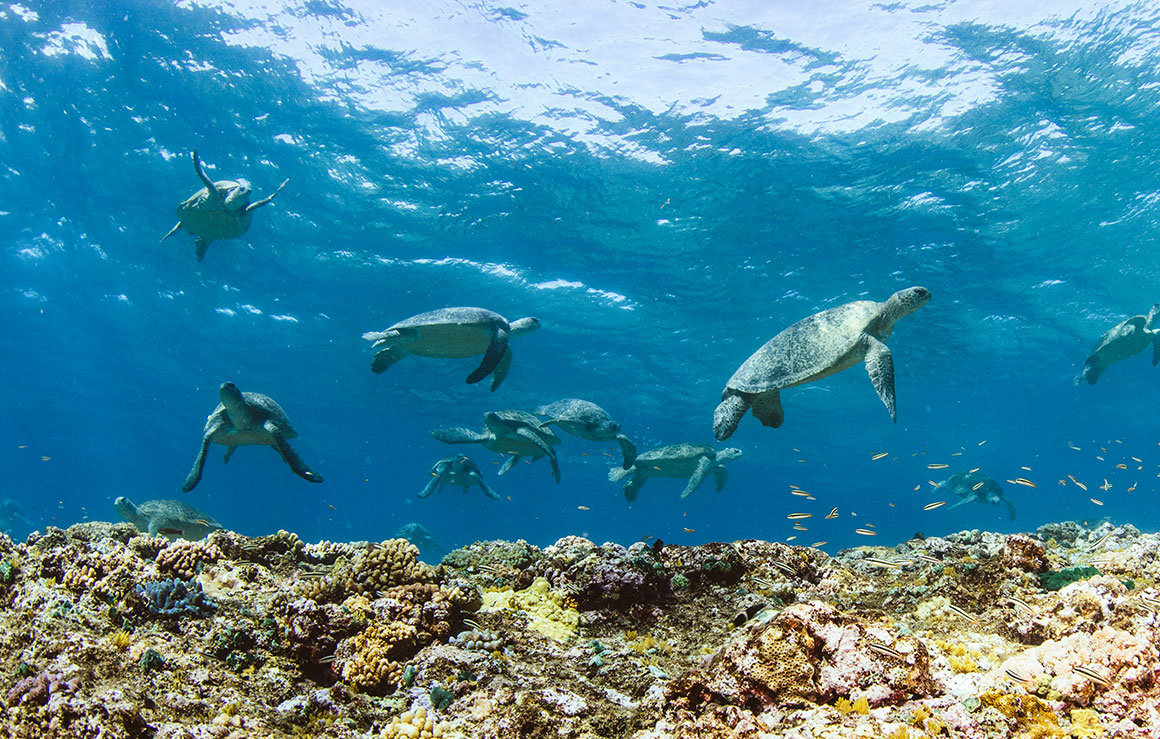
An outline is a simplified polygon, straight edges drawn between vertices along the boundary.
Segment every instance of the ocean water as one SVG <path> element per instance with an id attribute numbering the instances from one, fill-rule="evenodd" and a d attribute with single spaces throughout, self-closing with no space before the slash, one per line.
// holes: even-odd
<path id="1" fill-rule="evenodd" d="M 570 533 L 627 544 L 649 535 L 681 545 L 753 537 L 837 548 L 975 528 L 1018 532 L 1063 519 L 1107 520 L 1158 529 L 1160 372 L 1146 352 L 1110 367 L 1095 387 L 1072 382 L 1103 331 L 1160 300 L 1160 128 L 1160 8 L 1149 2 L 644 2 L 534 3 L 239 0 L 235 2 L 0 3 L 0 465 L 5 529 L 19 538 L 43 526 L 115 518 L 112 499 L 182 498 L 246 535 L 292 529 L 308 540 L 382 540 L 407 522 L 423 523 L 446 549 L 480 539 L 523 538 L 542 546 Z M 500 458 L 478 447 L 446 447 L 427 434 L 440 425 L 481 428 L 483 412 L 581 396 L 605 406 L 642 451 L 662 443 L 713 443 L 712 413 L 733 370 L 766 340 L 803 316 L 856 299 L 879 300 L 908 285 L 926 285 L 934 299 L 893 331 L 899 422 L 893 424 L 860 367 L 782 393 L 785 425 L 769 430 L 747 415 L 729 443 L 744 450 L 720 494 L 709 483 L 682 501 L 680 480 L 652 479 L 632 506 L 607 476 L 617 448 L 563 436 L 558 486 L 543 460 L 496 477 Z M 463 383 L 476 361 L 411 358 L 376 376 L 362 333 L 449 304 L 540 318 L 542 330 L 513 342 L 515 364 L 502 389 Z M 241 448 L 226 467 L 216 446 L 193 493 L 179 492 L 222 381 L 275 397 L 300 433 L 293 446 L 326 480 L 308 485 L 266 447 Z M 215 242 L 200 264 L 188 233 L 157 242 L 174 223 L 174 206 L 200 188 L 188 155 L 196 147 L 214 179 L 249 178 L 259 198 L 290 182 L 241 239 Z M 945 496 L 928 483 L 974 466 L 1001 481 L 1019 514 L 984 505 L 922 510 Z M 460 450 L 471 454 L 502 501 L 452 489 L 418 500 L 435 460 Z M 785 516 L 812 511 L 801 532 Z"/>

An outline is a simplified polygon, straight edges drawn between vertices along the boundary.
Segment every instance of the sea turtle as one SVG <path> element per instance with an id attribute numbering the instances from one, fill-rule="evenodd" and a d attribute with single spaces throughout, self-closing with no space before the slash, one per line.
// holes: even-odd
<path id="1" fill-rule="evenodd" d="M 996 505 L 1001 502 L 1007 505 L 1009 513 L 1009 519 L 1013 521 L 1016 516 L 1016 510 L 1013 504 L 1005 498 L 1003 489 L 993 478 L 978 472 L 956 472 L 947 479 L 938 484 L 938 488 L 952 493 L 960 497 L 959 501 L 950 506 L 947 511 L 972 502 L 976 502 Z"/>
<path id="2" fill-rule="evenodd" d="M 608 479 L 615 482 L 631 475 L 622 488 L 628 503 L 635 502 L 642 486 L 649 477 L 690 478 L 680 497 L 685 498 L 698 488 L 710 473 L 714 475 L 718 492 L 722 490 L 728 479 L 728 473 L 723 463 L 739 458 L 742 454 L 741 449 L 729 448 L 718 450 L 706 445 L 681 443 L 658 447 L 638 455 L 631 469 L 611 468 Z"/>
<path id="3" fill-rule="evenodd" d="M 202 539 L 213 531 L 222 529 L 221 524 L 201 511 L 181 501 L 164 499 L 147 501 L 137 506 L 124 496 L 115 498 L 114 507 L 120 516 L 134 525 L 141 531 L 153 536 L 161 535 L 170 539 L 181 538 L 192 541 Z"/>
<path id="4" fill-rule="evenodd" d="M 435 429 L 430 432 L 434 438 L 447 444 L 477 443 L 494 452 L 512 455 L 499 470 L 498 474 L 503 475 L 523 457 L 529 457 L 534 460 L 547 456 L 556 482 L 560 483 L 560 474 L 556 455 L 553 447 L 561 442 L 559 438 L 550 428 L 541 428 L 542 420 L 527 412 L 516 410 L 502 410 L 484 414 L 484 432 L 478 433 L 462 427 Z"/>
<path id="5" fill-rule="evenodd" d="M 536 413 L 549 418 L 540 425 L 540 429 L 555 424 L 568 433 L 591 441 L 617 441 L 620 445 L 623 457 L 623 469 L 631 468 L 636 456 L 636 447 L 627 437 L 620 433 L 620 427 L 603 408 L 591 402 L 581 399 L 567 398 L 538 408 Z"/>
<path id="6" fill-rule="evenodd" d="M 426 527 L 419 523 L 412 522 L 404 524 L 396 532 L 393 538 L 404 538 L 416 546 L 422 553 L 433 550 L 441 556 L 447 552 L 435 541 L 432 534 Z"/>
<path id="7" fill-rule="evenodd" d="M 232 382 L 225 382 L 218 388 L 221 402 L 208 417 L 204 428 L 202 444 L 194 464 L 182 487 L 183 492 L 191 491 L 200 481 L 208 448 L 212 441 L 227 446 L 224 461 L 228 462 L 236 448 L 243 445 L 268 445 L 274 447 L 296 474 L 310 482 L 321 483 L 324 479 L 303 461 L 286 441 L 297 436 L 284 411 L 273 399 L 263 394 L 240 391 Z"/>
<path id="8" fill-rule="evenodd" d="M 502 316 L 492 311 L 475 307 L 449 307 L 412 316 L 383 330 L 364 333 L 362 338 L 374 342 L 372 348 L 376 350 L 372 364 L 372 372 L 381 373 L 408 355 L 415 355 L 439 358 L 460 358 L 483 354 L 482 363 L 465 379 L 468 384 L 476 383 L 494 372 L 491 388 L 494 392 L 505 379 L 512 361 L 512 352 L 508 344 L 510 337 L 525 334 L 539 328 L 540 322 L 534 317 L 521 318 L 510 323 Z"/>
<path id="9" fill-rule="evenodd" d="M 274 193 L 263 199 L 250 203 L 251 185 L 246 179 L 213 181 L 205 174 L 198 153 L 194 149 L 192 157 L 196 173 L 205 186 L 189 198 L 178 205 L 176 211 L 179 221 L 160 241 L 165 240 L 182 228 L 195 236 L 197 262 L 202 261 L 211 240 L 236 238 L 245 234 L 251 224 L 253 211 L 270 203 L 289 181 L 284 180 Z"/>
<path id="10" fill-rule="evenodd" d="M 714 415 L 714 429 L 717 440 L 723 441 L 732 435 L 744 414 L 752 407 L 754 416 L 766 426 L 779 427 L 784 419 L 778 390 L 827 377 L 863 361 L 876 391 L 892 417 L 896 422 L 893 357 L 886 344 L 897 320 L 918 310 L 932 297 L 927 288 L 915 286 L 894 293 L 886 302 L 856 301 L 825 310 L 798 321 L 772 338 L 742 364 L 728 381 Z"/>
<path id="11" fill-rule="evenodd" d="M 426 498 L 434 492 L 440 491 L 447 485 L 459 485 L 466 494 L 470 485 L 478 485 L 487 496 L 496 500 L 500 499 L 500 495 L 488 487 L 483 480 L 478 466 L 468 457 L 463 455 L 444 458 L 438 461 L 430 470 L 431 479 L 425 487 L 419 494 L 419 498 Z"/>
<path id="12" fill-rule="evenodd" d="M 1153 349 L 1152 366 L 1160 364 L 1160 304 L 1154 304 L 1147 315 L 1136 315 L 1121 322 L 1103 334 L 1086 360 L 1082 370 L 1075 380 L 1077 385 L 1084 379 L 1093 386 L 1104 370 L 1112 363 L 1126 359 L 1139 353 L 1151 342 Z"/>

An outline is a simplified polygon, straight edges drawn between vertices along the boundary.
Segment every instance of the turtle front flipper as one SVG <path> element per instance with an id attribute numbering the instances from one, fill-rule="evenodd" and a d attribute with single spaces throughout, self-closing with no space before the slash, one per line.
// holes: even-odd
<path id="1" fill-rule="evenodd" d="M 501 327 L 496 329 L 485 353 L 482 361 L 478 368 L 470 374 L 466 380 L 466 384 L 473 384 L 478 382 L 496 369 L 508 348 L 509 330 Z M 493 391 L 497 385 L 493 384 Z"/>
<path id="2" fill-rule="evenodd" d="M 509 345 L 496 367 L 493 373 L 493 381 L 490 389 L 493 392 L 502 384 L 510 369 L 513 357 L 513 353 Z"/>
<path id="3" fill-rule="evenodd" d="M 622 452 L 623 457 L 622 468 L 627 470 L 633 466 L 637 455 L 637 451 L 632 441 L 622 434 L 617 434 L 615 438 L 619 442 Z"/>
<path id="4" fill-rule="evenodd" d="M 434 429 L 429 432 L 431 436 L 435 439 L 448 444 L 481 443 L 486 441 L 492 437 L 461 427 L 452 427 L 450 428 L 444 428 Z"/>
<path id="5" fill-rule="evenodd" d="M 439 462 L 431 471 L 431 478 L 428 483 L 418 495 L 419 498 L 425 498 L 429 496 L 434 492 L 441 490 L 445 483 L 443 476 L 451 464 L 448 462 Z"/>
<path id="6" fill-rule="evenodd" d="M 716 488 L 717 492 L 721 492 L 727 483 L 728 481 L 728 470 L 722 465 L 718 464 L 712 470 L 715 478 Z"/>
<path id="7" fill-rule="evenodd" d="M 894 369 L 892 355 L 887 345 L 872 336 L 867 335 L 868 349 L 865 355 L 865 366 L 871 381 L 878 395 L 886 407 L 893 421 L 897 422 L 895 398 Z"/>
<path id="8" fill-rule="evenodd" d="M 467 475 L 471 480 L 475 482 L 488 497 L 495 500 L 499 500 L 501 496 L 493 490 L 487 486 L 479 472 L 473 470 Z"/>
<path id="9" fill-rule="evenodd" d="M 374 355 L 371 368 L 373 373 L 378 374 L 384 372 L 396 363 L 408 355 L 402 347 L 396 346 L 383 349 L 379 351 Z"/>
<path id="10" fill-rule="evenodd" d="M 182 491 L 188 493 L 200 482 L 208 449 L 211 442 L 211 436 L 220 428 L 221 424 L 219 424 L 210 428 L 206 429 L 200 449 L 193 466 L 182 486 Z"/>
<path id="11" fill-rule="evenodd" d="M 696 468 L 691 476 L 687 485 L 680 496 L 682 499 L 687 497 L 701 485 L 715 464 L 714 460 L 707 456 L 703 456 L 699 461 Z"/>
<path id="12" fill-rule="evenodd" d="M 1009 513 L 1009 520 L 1014 521 L 1016 517 L 1016 510 L 1014 505 L 1010 501 L 1005 499 L 1004 501 L 1008 507 Z"/>
<path id="13" fill-rule="evenodd" d="M 178 221 L 176 225 L 159 240 L 159 243 L 164 241 L 178 231 L 182 226 L 182 222 Z"/>
<path id="14" fill-rule="evenodd" d="M 625 498 L 628 503 L 632 503 L 637 500 L 640 490 L 647 479 L 647 476 L 636 472 L 626 481 L 623 487 L 623 493 Z"/>
<path id="15" fill-rule="evenodd" d="M 317 483 L 323 482 L 322 476 L 313 470 L 296 452 L 285 439 L 282 430 L 271 420 L 267 420 L 264 425 L 265 430 L 270 434 L 274 442 L 274 446 L 294 472 L 307 481 Z"/>
<path id="16" fill-rule="evenodd" d="M 244 210 L 244 212 L 250 212 L 258 208 L 269 204 L 284 187 L 289 181 L 287 177 L 272 194 L 266 197 L 248 205 Z"/>
<path id="17" fill-rule="evenodd" d="M 714 431 L 717 441 L 725 441 L 733 434 L 742 418 L 750 407 L 750 400 L 745 396 L 728 392 L 714 411 Z"/>
<path id="18" fill-rule="evenodd" d="M 192 158 L 196 173 L 211 194 L 215 196 L 218 201 L 221 201 L 221 196 L 212 180 L 204 172 L 197 150 L 192 150 Z"/>
<path id="19" fill-rule="evenodd" d="M 199 262 L 203 261 L 208 248 L 212 240 L 201 236 L 197 236 L 195 241 L 196 253 L 196 260 Z"/>
<path id="20" fill-rule="evenodd" d="M 560 483 L 560 474 L 557 457 L 552 447 L 548 444 L 534 431 L 528 428 L 518 428 L 515 432 L 517 436 L 535 445 L 549 461 L 556 483 Z"/>
<path id="21" fill-rule="evenodd" d="M 499 475 L 503 475 L 507 472 L 521 459 L 521 455 L 517 454 L 513 454 L 496 473 Z"/>

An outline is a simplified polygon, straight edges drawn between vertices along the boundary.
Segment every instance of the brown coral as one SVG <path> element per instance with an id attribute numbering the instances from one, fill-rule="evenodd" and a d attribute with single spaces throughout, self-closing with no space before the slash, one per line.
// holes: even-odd
<path id="1" fill-rule="evenodd" d="M 191 579 L 201 572 L 206 564 L 212 564 L 222 557 L 222 552 L 216 545 L 205 540 L 193 541 L 177 540 L 159 551 L 154 560 L 161 572 L 185 580 Z"/>
<path id="2" fill-rule="evenodd" d="M 1004 544 L 1003 555 L 1004 566 L 1032 573 L 1042 573 L 1050 569 L 1050 564 L 1044 547 L 1042 543 L 1026 535 L 1020 534 L 1007 536 Z"/>

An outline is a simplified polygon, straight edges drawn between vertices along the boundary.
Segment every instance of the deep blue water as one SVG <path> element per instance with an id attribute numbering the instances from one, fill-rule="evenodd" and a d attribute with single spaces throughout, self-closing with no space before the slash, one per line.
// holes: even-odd
<path id="1" fill-rule="evenodd" d="M 1145 353 L 1111 367 L 1095 387 L 1072 385 L 1088 351 L 1105 329 L 1159 301 L 1160 8 L 1151 3 L 783 2 L 401 3 L 178 2 L 0 4 L 0 459 L 4 491 L 28 518 L 4 527 L 21 537 L 34 527 L 113 517 L 112 498 L 176 498 L 223 380 L 277 398 L 298 429 L 296 448 L 327 480 L 308 485 L 266 447 L 241 448 L 226 468 L 216 446 L 199 487 L 183 498 L 247 535 L 290 529 L 309 539 L 384 539 L 405 522 L 423 522 L 447 548 L 481 538 L 524 538 L 542 546 L 567 533 L 629 543 L 649 534 L 677 544 L 754 537 L 840 547 L 973 528 L 1028 531 L 1050 520 L 1103 518 L 1158 529 L 1160 371 Z M 899 423 L 892 424 L 861 367 L 782 393 L 786 423 L 774 431 L 747 416 L 730 442 L 745 451 L 722 494 L 707 485 L 682 502 L 680 480 L 651 480 L 631 507 L 606 475 L 615 448 L 564 436 L 559 486 L 543 460 L 496 478 L 498 459 L 482 449 L 444 446 L 427 435 L 434 426 L 480 427 L 485 410 L 531 407 L 566 396 L 586 397 L 610 410 L 641 449 L 679 441 L 712 442 L 712 412 L 734 368 L 780 329 L 817 310 L 921 284 L 935 297 L 893 332 Z M 375 376 L 362 333 L 444 305 L 482 305 L 512 318 L 537 315 L 544 328 L 513 343 L 515 366 L 499 392 L 462 382 L 477 361 L 410 358 Z M 199 265 L 188 233 L 161 243 L 178 203 L 200 187 L 187 157 L 197 147 L 215 179 L 248 177 L 260 197 L 291 181 L 241 239 L 215 242 Z M 931 481 L 976 465 L 997 479 L 1030 478 L 1036 489 L 1003 483 L 1020 514 L 1010 523 L 1002 506 L 923 511 Z M 424 501 L 416 498 L 437 458 L 468 450 L 503 500 L 448 489 Z M 793 532 L 786 513 L 813 511 L 807 532 Z M 816 503 L 789 495 L 790 484 L 814 493 Z M 876 540 L 853 533 L 873 523 Z"/>

